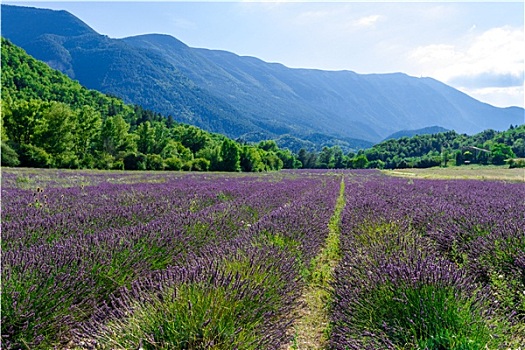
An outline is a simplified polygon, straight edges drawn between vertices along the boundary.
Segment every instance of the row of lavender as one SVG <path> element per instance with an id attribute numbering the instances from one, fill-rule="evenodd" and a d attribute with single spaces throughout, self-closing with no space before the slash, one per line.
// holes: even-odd
<path id="1" fill-rule="evenodd" d="M 100 174 L 91 182 L 89 173 L 83 173 L 83 185 L 63 187 L 60 181 L 49 187 L 27 188 L 28 181 L 4 181 L 2 194 L 2 348 L 48 348 L 53 346 L 95 348 L 200 348 L 276 348 L 286 341 L 285 332 L 291 319 L 287 316 L 301 289 L 300 275 L 319 250 L 327 234 L 327 225 L 339 191 L 340 177 L 317 174 L 280 174 L 253 176 L 229 176 L 217 174 L 155 175 L 155 181 L 135 179 L 129 183 L 115 183 L 101 180 Z"/>
<path id="2" fill-rule="evenodd" d="M 517 348 L 525 343 L 525 189 L 523 184 L 491 182 L 411 180 L 387 177 L 372 173 L 363 172 L 359 178 L 349 176 L 346 184 L 347 204 L 343 214 L 341 232 L 342 263 L 335 272 L 331 348 L 338 349 L 476 349 Z"/>

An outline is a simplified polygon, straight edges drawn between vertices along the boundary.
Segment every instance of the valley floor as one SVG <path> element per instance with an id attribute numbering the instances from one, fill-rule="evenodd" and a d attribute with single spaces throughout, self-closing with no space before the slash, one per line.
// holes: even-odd
<path id="1" fill-rule="evenodd" d="M 487 180 L 507 181 L 518 182 L 525 182 L 525 169 L 519 168 L 509 169 L 508 166 L 479 166 L 474 165 L 470 166 L 448 167 L 446 168 L 438 167 L 422 169 L 412 168 L 406 169 L 384 170 L 383 173 L 389 175 L 415 178 L 430 179 L 464 179 Z"/>

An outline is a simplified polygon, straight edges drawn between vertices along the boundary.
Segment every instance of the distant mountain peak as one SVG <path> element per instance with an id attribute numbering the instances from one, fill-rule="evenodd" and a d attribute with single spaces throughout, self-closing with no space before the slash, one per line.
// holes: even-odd
<path id="1" fill-rule="evenodd" d="M 20 28 L 17 32 L 17 41 L 25 43 L 42 35 L 51 34 L 68 37 L 73 36 L 79 36 L 89 34 L 99 34 L 81 20 L 65 10 L 54 10 L 31 7 L 27 7 L 7 5 L 2 4 L 1 15 L 2 35 L 6 28 Z M 23 30 L 19 27 L 23 23 Z"/>

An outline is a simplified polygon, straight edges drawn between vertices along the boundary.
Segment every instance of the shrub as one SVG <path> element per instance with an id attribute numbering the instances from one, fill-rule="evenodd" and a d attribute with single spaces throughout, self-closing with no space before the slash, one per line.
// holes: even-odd
<path id="1" fill-rule="evenodd" d="M 7 144 L 3 142 L 1 142 L 1 165 L 4 166 L 14 167 L 19 165 L 20 163 L 19 158 L 18 160 L 18 155 L 15 150 L 14 150 Z"/>
<path id="2" fill-rule="evenodd" d="M 21 165 L 29 167 L 51 167 L 53 164 L 53 160 L 51 155 L 47 153 L 44 149 L 34 146 L 30 144 L 23 144 L 20 149 L 20 155 Z"/>
<path id="3" fill-rule="evenodd" d="M 210 161 L 206 159 L 202 158 L 197 158 L 193 160 L 192 165 L 193 170 L 198 171 L 205 171 L 209 170 L 210 165 Z"/>
<path id="4" fill-rule="evenodd" d="M 509 168 L 525 168 L 525 158 L 518 158 L 516 159 L 510 159 L 508 163 L 509 163 Z"/>
<path id="5" fill-rule="evenodd" d="M 165 166 L 163 160 L 160 155 L 154 154 L 147 154 L 146 157 L 146 168 L 149 170 L 163 170 Z"/>
<path id="6" fill-rule="evenodd" d="M 133 152 L 126 154 L 123 159 L 124 169 L 129 170 L 146 170 L 147 166 L 147 160 L 146 155 L 145 155 L 141 153 L 136 153 Z"/>
<path id="7" fill-rule="evenodd" d="M 177 157 L 174 156 L 164 160 L 165 161 L 166 169 L 171 170 L 181 170 L 183 163 L 181 159 Z"/>

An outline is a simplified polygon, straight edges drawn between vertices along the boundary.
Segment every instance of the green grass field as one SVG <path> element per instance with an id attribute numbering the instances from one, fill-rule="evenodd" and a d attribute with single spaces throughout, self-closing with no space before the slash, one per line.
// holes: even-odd
<path id="1" fill-rule="evenodd" d="M 464 179 L 489 180 L 519 182 L 525 182 L 525 169 L 519 168 L 510 169 L 506 166 L 483 166 L 472 165 L 466 166 L 441 168 L 437 167 L 432 168 L 420 169 L 413 168 L 407 169 L 383 170 L 382 172 L 388 175 L 414 178 L 437 179 Z"/>

